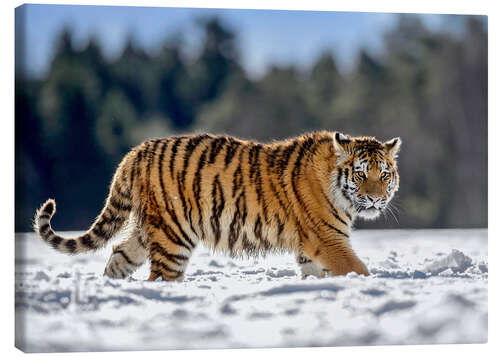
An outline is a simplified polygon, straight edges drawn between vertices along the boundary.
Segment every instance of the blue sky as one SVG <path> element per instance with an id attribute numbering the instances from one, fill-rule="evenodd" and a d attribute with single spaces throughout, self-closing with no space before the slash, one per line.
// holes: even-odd
<path id="1" fill-rule="evenodd" d="M 96 36 L 103 47 L 106 56 L 110 58 L 119 55 L 128 36 L 132 35 L 139 45 L 153 52 L 166 38 L 179 36 L 181 32 L 188 48 L 194 49 L 200 40 L 200 34 L 193 22 L 197 17 L 218 15 L 237 35 L 242 62 L 250 74 L 257 76 L 263 73 L 270 64 L 295 64 L 301 67 L 307 67 L 323 52 L 327 50 L 333 52 L 342 69 L 348 69 L 360 47 L 365 47 L 375 52 L 382 48 L 383 34 L 398 20 L 395 14 L 377 13 L 248 10 L 201 9 L 153 7 L 84 6 L 66 5 L 26 5 L 26 19 L 25 27 L 27 68 L 30 73 L 38 76 L 43 75 L 48 68 L 58 35 L 63 27 L 70 27 L 73 33 L 75 46 L 84 46 L 90 36 Z M 442 23 L 442 15 L 421 15 L 425 24 L 432 28 L 439 27 Z"/>

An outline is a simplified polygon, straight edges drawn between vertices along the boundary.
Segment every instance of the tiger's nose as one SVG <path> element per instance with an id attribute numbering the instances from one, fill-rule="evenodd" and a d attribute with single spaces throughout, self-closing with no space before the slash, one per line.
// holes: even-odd
<path id="1" fill-rule="evenodd" d="M 379 202 L 377 201 L 381 200 L 381 197 L 379 196 L 367 195 L 368 199 L 372 201 L 374 203 Z"/>

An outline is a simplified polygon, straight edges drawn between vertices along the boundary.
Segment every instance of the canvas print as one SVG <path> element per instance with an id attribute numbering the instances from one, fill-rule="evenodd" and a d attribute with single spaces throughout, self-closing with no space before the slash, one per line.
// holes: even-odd
<path id="1" fill-rule="evenodd" d="M 488 334 L 487 87 L 487 16 L 469 15 L 368 13 L 354 12 L 43 5 L 30 4 L 16 8 L 15 145 L 15 346 L 25 352 L 63 352 L 189 349 L 486 343 Z"/>

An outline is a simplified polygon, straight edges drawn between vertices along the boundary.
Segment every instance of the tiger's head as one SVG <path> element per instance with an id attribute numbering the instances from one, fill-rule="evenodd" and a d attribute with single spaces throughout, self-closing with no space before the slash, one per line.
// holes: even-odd
<path id="1" fill-rule="evenodd" d="M 383 143 L 372 137 L 358 137 L 352 138 L 336 131 L 333 140 L 336 158 L 336 166 L 332 176 L 332 192 L 337 203 L 346 210 L 366 219 L 374 219 L 379 216 L 381 212 L 385 210 L 399 187 L 399 178 L 396 159 L 401 143 L 401 138 L 394 138 Z"/>

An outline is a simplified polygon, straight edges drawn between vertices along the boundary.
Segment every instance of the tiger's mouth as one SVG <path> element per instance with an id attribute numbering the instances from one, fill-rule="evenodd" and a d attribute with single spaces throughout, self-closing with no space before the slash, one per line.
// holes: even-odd
<path id="1" fill-rule="evenodd" d="M 380 214 L 382 209 L 372 206 L 368 208 L 363 208 L 363 209 L 359 211 L 358 215 L 363 218 L 366 219 L 373 219 L 377 218 Z"/>

